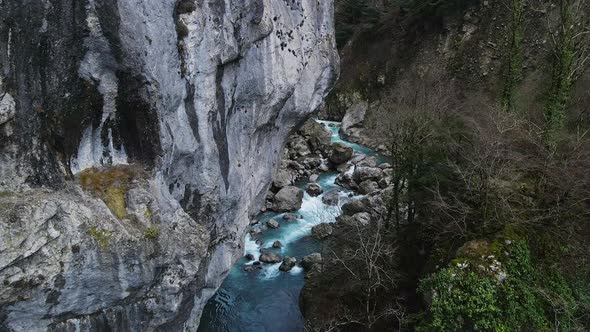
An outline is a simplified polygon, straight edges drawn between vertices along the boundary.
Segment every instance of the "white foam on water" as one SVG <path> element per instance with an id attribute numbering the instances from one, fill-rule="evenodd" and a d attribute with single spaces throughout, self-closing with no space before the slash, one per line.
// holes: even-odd
<path id="1" fill-rule="evenodd" d="M 303 269 L 303 268 L 299 266 L 296 266 L 294 267 L 290 270 L 291 275 L 292 274 L 298 274 L 302 273 Z"/>
<path id="2" fill-rule="evenodd" d="M 245 243 L 244 247 L 245 251 L 244 255 L 251 254 L 254 256 L 255 260 L 258 260 L 261 254 L 260 253 L 260 246 L 256 243 L 254 239 L 251 238 L 250 234 L 247 234 L 245 239 Z M 252 262 L 251 262 L 250 262 L 246 264 L 251 266 Z"/>
<path id="3" fill-rule="evenodd" d="M 269 265 L 265 265 L 265 266 L 260 274 L 262 278 L 267 279 L 271 279 L 275 278 L 280 275 L 281 271 L 279 269 L 281 263 L 277 263 L 275 264 Z"/>

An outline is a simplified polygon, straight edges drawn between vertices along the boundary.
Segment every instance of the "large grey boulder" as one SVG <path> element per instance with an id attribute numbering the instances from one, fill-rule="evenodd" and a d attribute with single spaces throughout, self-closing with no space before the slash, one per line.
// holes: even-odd
<path id="1" fill-rule="evenodd" d="M 315 197 L 320 195 L 323 193 L 323 189 L 319 184 L 315 183 L 310 183 L 306 185 L 306 191 L 310 196 Z"/>
<path id="2" fill-rule="evenodd" d="M 279 270 L 285 272 L 289 271 L 294 267 L 295 267 L 297 261 L 296 258 L 287 256 L 287 257 L 284 258 L 282 263 L 279 268 Z"/>
<path id="3" fill-rule="evenodd" d="M 322 202 L 327 205 L 332 206 L 337 206 L 339 203 L 340 195 L 342 191 L 341 189 L 332 189 L 324 194 L 322 197 Z"/>
<path id="4" fill-rule="evenodd" d="M 276 229 L 280 227 L 280 225 L 277 220 L 272 219 L 266 222 L 266 226 L 271 229 Z"/>
<path id="5" fill-rule="evenodd" d="M 353 178 L 355 182 L 360 183 L 369 180 L 378 182 L 383 176 L 383 170 L 379 168 L 375 167 L 356 167 L 353 174 Z"/>
<path id="6" fill-rule="evenodd" d="M 354 180 L 352 175 L 347 173 L 342 173 L 337 176 L 335 180 L 335 183 L 347 189 L 352 190 L 358 190 L 358 185 L 356 181 Z"/>
<path id="7" fill-rule="evenodd" d="M 303 191 L 296 187 L 292 186 L 287 187 L 283 188 L 274 196 L 274 201 L 272 206 L 272 210 L 276 212 L 283 212 L 294 211 L 300 209 L 302 204 L 303 196 Z"/>
<path id="8" fill-rule="evenodd" d="M 366 114 L 369 107 L 368 103 L 365 101 L 358 101 L 349 108 L 346 112 L 341 125 L 340 131 L 340 135 L 345 139 L 355 142 L 359 142 L 364 134 L 363 131 L 364 131 L 363 127 Z"/>
<path id="9" fill-rule="evenodd" d="M 282 168 L 278 170 L 278 171 L 275 175 L 274 179 L 273 184 L 276 188 L 281 188 L 292 185 L 294 180 L 294 177 L 291 171 L 285 168 Z"/>
<path id="10" fill-rule="evenodd" d="M 329 156 L 329 160 L 333 163 L 337 165 L 345 163 L 351 159 L 353 155 L 354 151 L 352 148 L 345 145 L 341 143 L 332 143 L 331 150 Z"/>
<path id="11" fill-rule="evenodd" d="M 360 212 L 365 212 L 369 213 L 373 211 L 372 205 L 372 201 L 366 197 L 361 198 L 353 200 L 343 205 L 342 208 L 343 214 L 346 215 L 352 216 Z"/>
<path id="12" fill-rule="evenodd" d="M 318 240 L 322 240 L 326 238 L 332 234 L 333 230 L 333 226 L 327 223 L 322 223 L 312 228 L 312 236 Z"/>
<path id="13" fill-rule="evenodd" d="M 323 125 L 319 123 L 312 119 L 308 119 L 299 131 L 306 139 L 313 151 L 318 151 L 327 156 L 331 143 L 331 133 L 325 129 Z"/>
<path id="14" fill-rule="evenodd" d="M 359 184 L 359 193 L 364 194 L 364 195 L 374 193 L 378 191 L 379 191 L 380 187 L 377 182 L 370 180 L 366 180 Z"/>
<path id="15" fill-rule="evenodd" d="M 322 257 L 320 253 L 313 253 L 311 254 L 306 256 L 302 258 L 301 265 L 305 270 L 310 270 L 314 265 L 321 264 L 322 262 Z"/>
<path id="16" fill-rule="evenodd" d="M 265 250 L 260 256 L 259 261 L 265 263 L 269 264 L 273 264 L 281 262 L 282 260 L 280 256 L 272 252 L 268 251 Z"/>

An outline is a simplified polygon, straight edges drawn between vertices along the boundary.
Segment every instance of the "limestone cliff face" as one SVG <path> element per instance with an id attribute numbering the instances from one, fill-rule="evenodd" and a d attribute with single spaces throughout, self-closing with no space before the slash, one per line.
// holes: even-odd
<path id="1" fill-rule="evenodd" d="M 258 210 L 278 164 L 286 136 L 318 107 L 337 77 L 338 58 L 334 43 L 332 1 L 300 0 L 156 0 L 50 0 L 16 1 L 0 0 L 0 283 L 0 330 L 18 331 L 57 330 L 196 330 L 203 306 L 219 285 L 240 252 L 249 216 Z M 107 168 L 102 178 L 126 175 L 115 187 L 92 192 L 93 180 L 79 185 L 79 173 L 92 167 Z M 122 163 L 142 169 L 129 176 L 128 171 L 107 171 Z"/>

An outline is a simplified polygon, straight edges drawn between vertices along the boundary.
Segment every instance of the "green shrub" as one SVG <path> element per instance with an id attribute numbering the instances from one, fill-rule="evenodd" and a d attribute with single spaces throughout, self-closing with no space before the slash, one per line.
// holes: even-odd
<path id="1" fill-rule="evenodd" d="M 147 239 L 152 240 L 156 240 L 159 236 L 160 232 L 158 228 L 156 227 L 148 227 L 145 231 L 145 233 L 144 234 Z"/>
<path id="2" fill-rule="evenodd" d="M 102 249 L 106 250 L 108 247 L 109 240 L 111 236 L 111 232 L 109 231 L 104 230 L 100 230 L 95 227 L 92 227 L 87 231 L 89 235 L 93 237 L 95 241 L 99 244 Z"/>
<path id="3" fill-rule="evenodd" d="M 484 331 L 520 331 L 524 326 L 534 331 L 542 331 L 550 328 L 551 324 L 545 311 L 544 299 L 539 295 L 539 276 L 531 260 L 531 256 L 526 242 L 522 240 L 513 241 L 507 239 L 494 241 L 486 251 L 490 253 L 477 258 L 472 256 L 461 261 L 454 260 L 451 265 L 436 272 L 421 281 L 420 290 L 426 294 L 432 294 L 432 303 L 425 320 L 419 328 L 423 331 L 459 331 L 463 330 Z M 554 292 L 563 293 L 567 291 L 555 287 Z"/>

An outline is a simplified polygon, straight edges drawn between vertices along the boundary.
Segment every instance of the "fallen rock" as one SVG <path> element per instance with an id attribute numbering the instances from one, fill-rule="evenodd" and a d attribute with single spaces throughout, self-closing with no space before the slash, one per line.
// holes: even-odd
<path id="1" fill-rule="evenodd" d="M 336 184 L 350 190 L 358 190 L 358 186 L 354 179 L 352 175 L 347 173 L 343 173 L 343 174 L 338 175 L 335 181 Z"/>
<path id="2" fill-rule="evenodd" d="M 336 171 L 340 173 L 344 173 L 348 172 L 348 171 L 352 166 L 348 163 L 343 163 L 345 164 L 341 164 L 336 167 Z"/>
<path id="3" fill-rule="evenodd" d="M 252 261 L 256 259 L 255 258 L 253 254 L 246 254 L 245 257 L 248 261 Z"/>
<path id="4" fill-rule="evenodd" d="M 276 220 L 272 219 L 268 221 L 267 220 L 266 224 L 268 228 L 275 229 L 280 227 L 280 225 Z"/>
<path id="5" fill-rule="evenodd" d="M 300 131 L 301 135 L 307 138 L 308 143 L 313 150 L 318 150 L 325 153 L 329 147 L 331 142 L 331 133 L 321 124 L 312 119 L 310 119 L 301 127 Z"/>
<path id="6" fill-rule="evenodd" d="M 304 257 L 303 258 L 301 262 L 301 266 L 306 270 L 310 270 L 314 265 L 323 263 L 322 262 L 322 257 L 320 253 L 313 253 Z"/>
<path id="7" fill-rule="evenodd" d="M 371 206 L 371 201 L 366 197 L 362 197 L 364 198 L 353 200 L 343 205 L 342 208 L 343 214 L 352 216 L 360 212 L 365 212 L 370 213 L 372 209 Z"/>
<path id="8" fill-rule="evenodd" d="M 274 241 L 272 245 L 272 247 L 278 249 L 282 248 L 282 244 L 281 242 L 277 240 L 278 241 Z"/>
<path id="9" fill-rule="evenodd" d="M 347 139 L 354 138 L 358 138 L 358 131 L 362 129 L 365 118 L 366 113 L 369 107 L 368 102 L 364 101 L 359 101 L 351 106 L 346 112 L 341 124 L 340 133 L 343 138 Z"/>
<path id="10" fill-rule="evenodd" d="M 332 206 L 337 206 L 339 202 L 341 190 L 339 189 L 332 189 L 324 194 L 322 197 L 322 202 L 327 205 Z"/>
<path id="11" fill-rule="evenodd" d="M 290 257 L 288 256 L 284 258 L 282 263 L 279 268 L 280 271 L 286 272 L 291 270 L 296 264 L 297 260 L 293 257 Z"/>
<path id="12" fill-rule="evenodd" d="M 272 210 L 276 212 L 281 212 L 294 211 L 300 209 L 302 204 L 303 196 L 303 191 L 296 187 L 292 186 L 288 186 L 281 189 L 274 197 L 274 201 L 272 206 Z"/>
<path id="13" fill-rule="evenodd" d="M 324 239 L 331 235 L 333 231 L 333 227 L 329 224 L 328 223 L 324 223 L 313 227 L 312 230 L 312 236 L 317 239 L 320 240 Z"/>
<path id="14" fill-rule="evenodd" d="M 363 182 L 359 185 L 359 193 L 364 194 L 364 195 L 373 193 L 379 191 L 380 188 L 376 181 L 368 180 Z"/>
<path id="15" fill-rule="evenodd" d="M 312 182 L 317 182 L 319 178 L 319 175 L 315 174 L 313 174 L 309 177 L 309 181 Z"/>
<path id="16" fill-rule="evenodd" d="M 282 219 L 288 221 L 294 221 L 300 218 L 296 215 L 291 213 L 287 213 L 283 215 Z"/>
<path id="17" fill-rule="evenodd" d="M 376 167 L 377 165 L 377 161 L 375 157 L 371 156 L 369 157 L 367 157 L 360 161 L 356 163 L 356 166 L 359 167 Z"/>
<path id="18" fill-rule="evenodd" d="M 323 189 L 319 184 L 315 183 L 309 183 L 306 187 L 306 191 L 310 196 L 315 197 L 316 197 L 322 194 L 323 193 Z"/>
<path id="19" fill-rule="evenodd" d="M 377 181 L 378 181 L 382 178 L 383 174 L 383 170 L 379 168 L 375 167 L 356 167 L 353 173 L 353 178 L 355 182 L 360 183 L 361 183 L 368 180 Z"/>
<path id="20" fill-rule="evenodd" d="M 281 257 L 278 255 L 269 251 L 264 251 L 261 255 L 259 259 L 260 261 L 261 262 L 269 264 L 278 263 L 282 261 Z"/>
<path id="21" fill-rule="evenodd" d="M 333 143 L 329 156 L 329 160 L 333 163 L 337 165 L 345 163 L 351 159 L 353 155 L 354 151 L 352 148 L 340 143 Z"/>
<path id="22" fill-rule="evenodd" d="M 293 183 L 293 176 L 289 170 L 285 169 L 279 169 L 274 178 L 273 185 L 274 187 L 279 188 L 283 188 L 289 186 Z M 274 196 L 269 197 L 268 195 L 266 199 L 272 199 L 273 197 Z"/>

